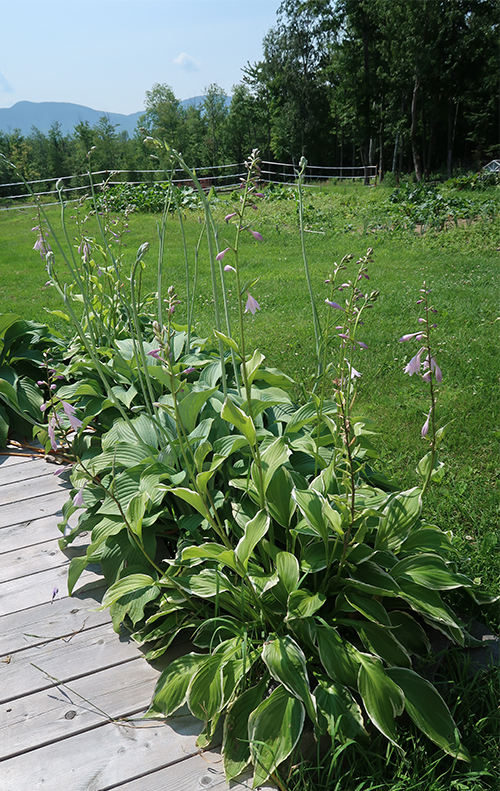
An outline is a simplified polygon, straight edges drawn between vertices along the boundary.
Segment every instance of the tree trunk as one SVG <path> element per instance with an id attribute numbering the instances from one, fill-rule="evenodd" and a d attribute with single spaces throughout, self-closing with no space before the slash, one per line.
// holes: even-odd
<path id="1" fill-rule="evenodd" d="M 420 86 L 420 79 L 417 73 L 415 77 L 411 109 L 411 145 L 414 169 L 417 181 L 417 182 L 421 182 L 422 178 L 422 164 L 420 155 L 418 151 L 416 135 L 417 135 L 417 106 L 418 94 Z"/>
<path id="2" fill-rule="evenodd" d="M 452 156 L 455 137 L 458 114 L 460 100 L 457 100 L 456 104 L 454 121 L 452 126 L 451 117 L 452 119 L 452 105 L 451 101 L 449 102 L 448 123 L 448 140 L 447 163 L 447 174 L 450 179 L 452 176 Z"/>

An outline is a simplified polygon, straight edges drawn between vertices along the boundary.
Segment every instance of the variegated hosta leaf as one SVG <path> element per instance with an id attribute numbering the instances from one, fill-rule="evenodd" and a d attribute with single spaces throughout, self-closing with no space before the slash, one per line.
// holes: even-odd
<path id="1" fill-rule="evenodd" d="M 188 688 L 191 680 L 202 664 L 208 659 L 206 654 L 189 653 L 173 661 L 160 675 L 157 682 L 151 706 L 145 717 L 167 717 L 177 710 L 185 701 Z"/>
<path id="2" fill-rule="evenodd" d="M 354 652 L 350 651 L 345 642 L 334 628 L 324 623 L 322 625 L 318 625 L 316 630 L 318 647 L 320 658 L 324 668 L 332 680 L 356 689 L 359 667 L 359 662 Z"/>
<path id="3" fill-rule="evenodd" d="M 262 658 L 272 676 L 279 682 L 292 694 L 304 703 L 308 714 L 312 721 L 316 722 L 315 702 L 311 695 L 310 691 L 305 658 L 304 654 L 296 642 L 290 637 L 286 635 L 268 640 L 264 645 L 262 653 Z"/>
<path id="4" fill-rule="evenodd" d="M 276 769 L 292 752 L 299 740 L 303 727 L 305 716 L 304 704 L 286 690 L 284 686 L 280 686 L 251 713 L 248 722 L 248 737 L 250 741 L 250 750 L 252 762 L 255 766 L 253 784 L 254 789 L 263 784 Z"/>
<path id="5" fill-rule="evenodd" d="M 222 752 L 226 777 L 229 780 L 239 775 L 249 763 L 251 759 L 248 731 L 249 717 L 262 701 L 266 686 L 266 676 L 260 683 L 239 695 L 227 711 L 224 723 Z"/>
<path id="6" fill-rule="evenodd" d="M 405 708 L 411 718 L 420 729 L 435 743 L 447 753 L 461 760 L 470 761 L 470 757 L 466 749 L 461 745 L 458 731 L 446 704 L 433 685 L 413 671 L 405 668 L 388 668 L 385 673 L 403 690 L 405 701 Z"/>
<path id="7" fill-rule="evenodd" d="M 321 680 L 313 693 L 317 703 L 318 717 L 321 724 L 321 715 L 326 719 L 326 728 L 332 739 L 336 738 L 344 743 L 350 739 L 357 739 L 366 737 L 367 733 L 365 729 L 361 709 L 347 688 L 341 684 Z"/>
<path id="8" fill-rule="evenodd" d="M 415 488 L 399 493 L 391 500 L 384 510 L 385 515 L 381 520 L 378 528 L 375 543 L 375 549 L 389 549 L 397 552 L 403 541 L 408 537 L 413 526 L 419 518 L 421 510 L 421 488 Z"/>
<path id="9" fill-rule="evenodd" d="M 395 717 L 400 715 L 404 708 L 404 696 L 401 690 L 386 673 L 381 662 L 366 654 L 359 654 L 361 664 L 359 669 L 358 682 L 358 689 L 367 713 L 373 723 L 386 737 L 390 741 L 397 747 L 397 738 Z"/>

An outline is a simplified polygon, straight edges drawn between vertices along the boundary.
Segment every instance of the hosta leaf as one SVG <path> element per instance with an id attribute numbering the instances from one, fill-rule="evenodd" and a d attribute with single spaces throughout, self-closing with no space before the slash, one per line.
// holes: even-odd
<path id="1" fill-rule="evenodd" d="M 191 653 L 174 660 L 161 674 L 157 682 L 151 706 L 145 717 L 168 717 L 184 704 L 189 686 L 191 680 L 202 664 L 207 661 L 207 655 Z"/>
<path id="2" fill-rule="evenodd" d="M 191 713 L 200 720 L 207 722 L 213 718 L 220 710 L 223 704 L 223 687 L 222 666 L 224 659 L 224 654 L 211 654 L 192 679 L 188 690 L 187 701 Z"/>
<path id="3" fill-rule="evenodd" d="M 316 421 L 318 414 L 318 408 L 315 403 L 311 402 L 302 406 L 297 410 L 288 423 L 286 430 L 286 434 L 296 433 L 307 424 Z M 322 407 L 322 414 L 327 415 L 332 414 L 336 414 L 337 410 L 337 405 L 333 402 L 324 400 Z"/>
<path id="4" fill-rule="evenodd" d="M 294 485 L 290 474 L 288 470 L 281 466 L 276 470 L 267 484 L 266 498 L 268 507 L 272 517 L 283 527 L 288 528 L 295 510 L 296 505 L 291 497 L 291 493 Z"/>
<path id="5" fill-rule="evenodd" d="M 362 594 L 355 591 L 347 591 L 344 595 L 349 604 L 370 620 L 376 623 L 391 626 L 391 622 L 388 614 L 384 606 L 379 602 L 371 597 Z"/>
<path id="6" fill-rule="evenodd" d="M 181 487 L 177 487 L 169 490 L 175 495 L 186 502 L 201 514 L 206 517 L 209 512 L 201 496 L 196 492 L 191 489 Z"/>
<path id="7" fill-rule="evenodd" d="M 420 487 L 415 488 L 402 492 L 393 497 L 384 510 L 384 516 L 380 521 L 376 536 L 375 549 L 388 549 L 397 551 L 419 518 L 421 510 L 421 491 Z"/>
<path id="8" fill-rule="evenodd" d="M 189 434 L 195 427 L 198 416 L 202 408 L 210 396 L 214 393 L 217 388 L 202 390 L 193 390 L 186 395 L 178 404 L 178 409 L 181 423 Z"/>
<path id="9" fill-rule="evenodd" d="M 227 565 L 234 570 L 238 570 L 238 566 L 235 554 L 233 550 L 229 550 L 222 545 L 211 543 L 207 543 L 199 547 L 193 546 L 184 549 L 182 555 L 183 560 L 198 558 L 216 560 L 221 563 Z"/>
<path id="10" fill-rule="evenodd" d="M 225 773 L 228 781 L 236 777 L 245 769 L 251 759 L 248 731 L 248 724 L 250 715 L 258 706 L 261 702 L 265 691 L 266 685 L 264 677 L 259 684 L 247 690 L 237 698 L 227 711 L 224 723 L 222 751 Z"/>
<path id="11" fill-rule="evenodd" d="M 1 404 L 0 407 L 0 448 L 6 447 L 9 427 L 9 421 L 7 413 Z"/>
<path id="12" fill-rule="evenodd" d="M 470 756 L 461 744 L 458 731 L 446 704 L 433 685 L 410 669 L 398 668 L 388 668 L 385 673 L 403 690 L 405 701 L 405 708 L 411 718 L 420 729 L 436 744 L 447 753 L 461 760 L 470 761 Z"/>
<path id="13" fill-rule="evenodd" d="M 358 631 L 366 647 L 384 660 L 389 664 L 405 667 L 411 667 L 411 662 L 409 656 L 403 647 L 386 627 L 377 624 L 370 621 L 360 621 L 352 619 L 343 623 L 349 624 Z"/>
<path id="14" fill-rule="evenodd" d="M 433 526 L 426 526 L 412 531 L 409 536 L 401 545 L 400 552 L 409 553 L 416 551 L 431 552 L 458 552 L 447 534 L 438 528 Z"/>
<path id="15" fill-rule="evenodd" d="M 236 427 L 246 438 L 251 445 L 255 445 L 257 441 L 255 427 L 251 418 L 240 409 L 228 398 L 226 398 L 221 413 L 222 418 Z"/>
<path id="16" fill-rule="evenodd" d="M 302 491 L 294 488 L 292 492 L 292 496 L 298 507 L 308 523 L 318 535 L 326 542 L 330 534 L 329 522 L 324 514 L 323 507 L 326 502 L 324 497 L 318 492 L 313 489 Z"/>
<path id="17" fill-rule="evenodd" d="M 276 556 L 276 568 L 280 582 L 284 585 L 287 593 L 289 593 L 297 588 L 299 577 L 299 564 L 297 559 L 293 554 L 286 552 L 279 552 Z"/>
<path id="18" fill-rule="evenodd" d="M 351 739 L 365 738 L 367 734 L 364 725 L 362 712 L 360 707 L 346 687 L 333 682 L 320 681 L 313 694 L 317 703 L 318 714 L 322 714 L 326 721 L 326 728 L 332 739 L 336 738 L 344 743 Z"/>
<path id="19" fill-rule="evenodd" d="M 240 563 L 246 568 L 250 557 L 256 545 L 267 532 L 270 524 L 270 518 L 263 509 L 256 514 L 254 518 L 247 522 L 244 534 L 238 543 L 235 550 L 235 554 Z"/>
<path id="20" fill-rule="evenodd" d="M 392 625 L 397 627 L 392 631 L 397 640 L 411 653 L 419 655 L 424 655 L 430 651 L 430 642 L 424 630 L 418 622 L 407 612 L 395 610 L 390 612 L 390 620 Z"/>
<path id="21" fill-rule="evenodd" d="M 288 611 L 287 620 L 299 618 L 301 619 L 310 617 L 321 608 L 326 600 L 326 595 L 320 592 L 313 595 L 304 589 L 299 589 L 291 592 L 288 599 Z"/>
<path id="22" fill-rule="evenodd" d="M 71 597 L 76 583 L 88 564 L 89 561 L 86 555 L 82 557 L 73 557 L 70 562 L 68 574 L 68 593 Z"/>
<path id="23" fill-rule="evenodd" d="M 261 463 L 263 482 L 264 493 L 265 493 L 274 474 L 277 469 L 286 463 L 290 454 L 290 450 L 281 436 L 266 448 L 261 454 Z M 252 465 L 252 480 L 260 492 L 260 478 L 255 461 Z"/>
<path id="24" fill-rule="evenodd" d="M 405 559 L 391 569 L 391 573 L 396 580 L 401 577 L 405 577 L 410 579 L 416 583 L 433 590 L 447 590 L 463 586 L 467 587 L 472 585 L 472 581 L 462 574 L 457 574 L 450 571 L 443 560 L 438 556 L 434 554 L 421 553 Z"/>
<path id="25" fill-rule="evenodd" d="M 146 574 L 139 573 L 137 574 L 132 574 L 117 581 L 106 591 L 102 601 L 102 609 L 106 608 L 126 594 L 140 590 L 145 588 L 154 587 L 158 589 L 156 584 L 152 577 Z"/>
<path id="26" fill-rule="evenodd" d="M 315 704 L 310 692 L 305 656 L 298 644 L 289 635 L 270 639 L 264 643 L 262 658 L 273 678 L 282 684 L 292 694 L 303 702 L 312 721 L 316 723 L 316 715 Z"/>
<path id="27" fill-rule="evenodd" d="M 253 783 L 253 789 L 262 785 L 276 769 L 292 752 L 299 740 L 303 728 L 305 713 L 303 704 L 295 697 L 289 694 L 283 686 L 279 686 L 251 713 L 248 722 L 248 733 L 252 761 L 255 767 Z"/>
<path id="28" fill-rule="evenodd" d="M 251 358 L 245 363 L 241 363 L 242 375 L 243 377 L 243 366 L 245 367 L 245 371 L 248 383 L 251 385 L 257 373 L 260 366 L 265 359 L 265 355 L 262 354 L 259 350 L 255 350 Z"/>
<path id="29" fill-rule="evenodd" d="M 348 649 L 347 645 L 334 628 L 323 622 L 322 625 L 318 625 L 316 631 L 318 648 L 321 661 L 324 668 L 331 679 L 342 684 L 346 684 L 352 688 L 356 688 L 359 666 L 359 662 L 356 655 Z"/>
<path id="30" fill-rule="evenodd" d="M 408 602 L 412 608 L 418 612 L 435 620 L 440 621 L 447 625 L 454 627 L 460 630 L 461 625 L 452 612 L 443 602 L 438 592 L 433 590 L 428 589 L 415 583 L 399 579 L 401 590 L 400 594 L 401 598 Z"/>
<path id="31" fill-rule="evenodd" d="M 386 673 L 381 662 L 365 655 L 359 654 L 361 664 L 359 669 L 358 682 L 358 689 L 367 713 L 373 723 L 386 737 L 390 741 L 397 747 L 395 717 L 400 715 L 404 708 L 404 697 L 402 691 Z"/>
<path id="32" fill-rule="evenodd" d="M 350 577 L 345 580 L 346 584 L 359 590 L 374 595 L 391 596 L 393 597 L 399 595 L 399 585 L 390 574 L 386 572 L 379 566 L 371 561 L 365 561 L 357 566 L 356 569 L 351 572 Z"/>
<path id="33" fill-rule="evenodd" d="M 220 455 L 226 457 L 235 452 L 248 445 L 248 441 L 246 437 L 242 435 L 230 435 L 216 439 L 213 446 L 215 452 Z"/>

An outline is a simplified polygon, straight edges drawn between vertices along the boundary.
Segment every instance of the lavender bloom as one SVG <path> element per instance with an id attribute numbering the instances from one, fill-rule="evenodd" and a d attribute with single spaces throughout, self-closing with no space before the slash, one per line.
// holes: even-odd
<path id="1" fill-rule="evenodd" d="M 57 586 L 56 585 L 53 589 L 51 597 L 51 603 L 53 602 L 59 591 Z"/>
<path id="2" fill-rule="evenodd" d="M 237 212 L 234 212 L 227 215 L 226 215 L 224 219 L 226 223 L 228 223 L 230 219 L 231 219 L 236 216 L 237 216 Z"/>
<path id="3" fill-rule="evenodd" d="M 223 260 L 223 259 L 225 255 L 229 250 L 230 248 L 228 247 L 223 250 L 216 255 L 216 260 L 219 261 Z"/>
<path id="4" fill-rule="evenodd" d="M 62 465 L 54 472 L 54 476 L 58 476 L 72 469 L 72 465 L 71 464 L 69 465 Z"/>
<path id="5" fill-rule="evenodd" d="M 430 417 L 432 412 L 432 406 L 427 416 L 427 418 L 421 430 L 421 438 L 425 438 L 428 432 L 429 428 Z"/>
<path id="6" fill-rule="evenodd" d="M 40 407 L 40 411 L 42 412 L 46 412 L 45 411 L 48 407 L 49 409 L 50 403 L 45 402 L 47 403 L 43 403 Z"/>
<path id="7" fill-rule="evenodd" d="M 325 299 L 325 303 L 331 307 L 331 308 L 343 310 L 343 308 L 337 303 L 336 302 Z"/>
<path id="8" fill-rule="evenodd" d="M 152 350 L 147 353 L 147 356 L 151 356 L 155 358 L 156 359 L 161 359 L 160 354 L 161 349 L 154 349 L 156 350 Z"/>
<path id="9" fill-rule="evenodd" d="M 229 265 L 225 265 L 224 267 L 224 271 L 229 272 L 229 271 L 236 272 L 236 270 L 233 266 Z"/>
<path id="10" fill-rule="evenodd" d="M 260 310 L 260 306 L 258 302 L 253 298 L 251 294 L 247 291 L 248 298 L 246 303 L 245 312 L 251 312 L 255 316 L 256 310 Z"/>
<path id="11" fill-rule="evenodd" d="M 46 383 L 44 381 L 40 380 L 38 380 L 36 384 L 40 387 L 46 386 L 45 385 Z"/>
<path id="12" fill-rule="evenodd" d="M 196 370 L 195 367 L 189 367 L 185 369 L 183 373 L 186 375 L 191 373 L 195 371 Z"/>
<path id="13" fill-rule="evenodd" d="M 418 373 L 420 371 L 421 363 L 421 356 L 424 351 L 425 353 L 425 347 L 421 347 L 417 353 L 410 361 L 404 369 L 404 373 L 408 373 L 411 377 L 414 373 Z"/>
<path id="14" fill-rule="evenodd" d="M 91 249 L 87 239 L 83 239 L 83 240 L 79 246 L 78 249 L 79 254 L 81 255 L 85 264 L 90 260 L 91 254 Z"/>
<path id="15" fill-rule="evenodd" d="M 428 357 L 424 360 L 423 365 L 424 369 L 427 369 L 423 377 L 426 382 L 430 381 L 431 371 L 435 371 L 435 378 L 437 383 L 442 383 L 442 372 L 434 358 L 430 356 L 430 362 Z"/>
<path id="16" fill-rule="evenodd" d="M 358 378 L 362 376 L 363 375 L 359 372 L 352 366 L 346 361 L 350 372 L 350 378 L 353 379 Z"/>
<path id="17" fill-rule="evenodd" d="M 364 342 L 358 341 L 354 341 L 362 348 L 367 349 L 368 347 Z"/>
<path id="18" fill-rule="evenodd" d="M 48 427 L 48 434 L 51 444 L 52 451 L 56 451 L 58 447 L 57 442 L 55 435 L 56 417 L 52 415 L 49 422 Z"/>
<path id="19" fill-rule="evenodd" d="M 424 337 L 422 333 L 420 332 L 421 331 L 413 333 L 404 335 L 399 339 L 399 342 L 405 342 L 414 338 L 418 340 L 420 340 Z"/>
<path id="20" fill-rule="evenodd" d="M 253 235 L 255 239 L 259 241 L 263 241 L 263 237 L 262 236 L 259 232 L 249 229 L 251 234 Z"/>
<path id="21" fill-rule="evenodd" d="M 71 428 L 75 431 L 82 426 L 82 421 L 77 418 L 75 414 L 75 407 L 74 407 L 68 403 L 63 401 L 62 403 L 63 407 L 65 413 L 68 418 Z"/>
<path id="22" fill-rule="evenodd" d="M 85 487 L 82 487 L 73 498 L 73 505 L 76 507 L 84 507 L 83 492 L 83 488 Z"/>

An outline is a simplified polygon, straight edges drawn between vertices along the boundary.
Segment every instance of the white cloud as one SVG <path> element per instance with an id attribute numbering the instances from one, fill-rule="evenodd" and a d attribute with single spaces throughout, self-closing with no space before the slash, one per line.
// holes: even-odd
<path id="1" fill-rule="evenodd" d="M 200 69 L 201 64 L 202 63 L 186 53 L 182 52 L 177 58 L 175 58 L 173 62 L 181 68 L 186 71 L 196 71 Z"/>
<path id="2" fill-rule="evenodd" d="M 14 94 L 14 90 L 8 81 L 5 77 L 1 71 L 0 74 L 0 93 Z"/>

